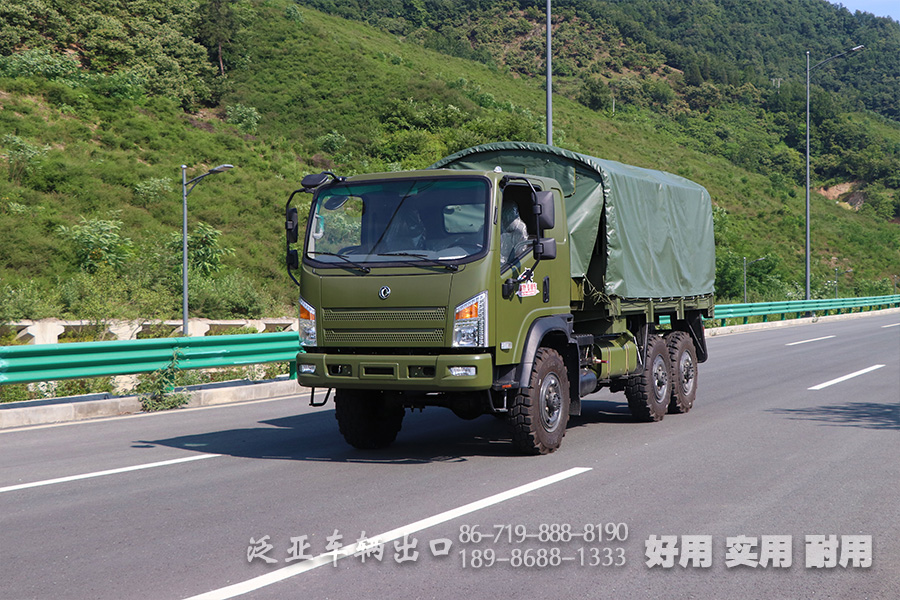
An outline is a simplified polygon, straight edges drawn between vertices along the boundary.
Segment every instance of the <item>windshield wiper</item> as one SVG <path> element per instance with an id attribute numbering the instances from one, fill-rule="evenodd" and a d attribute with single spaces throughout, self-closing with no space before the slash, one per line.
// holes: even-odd
<path id="1" fill-rule="evenodd" d="M 380 256 L 391 257 L 395 256 L 400 257 L 408 257 L 415 258 L 430 265 L 443 267 L 452 271 L 458 271 L 458 265 L 450 264 L 434 259 L 432 259 L 422 254 L 403 252 L 390 252 L 388 253 L 379 253 L 375 256 Z"/>
<path id="2" fill-rule="evenodd" d="M 329 252 L 325 252 L 311 251 L 306 254 L 313 255 L 333 256 L 341 259 L 353 267 L 365 273 L 369 273 L 372 270 L 366 266 L 351 260 L 342 254 Z"/>

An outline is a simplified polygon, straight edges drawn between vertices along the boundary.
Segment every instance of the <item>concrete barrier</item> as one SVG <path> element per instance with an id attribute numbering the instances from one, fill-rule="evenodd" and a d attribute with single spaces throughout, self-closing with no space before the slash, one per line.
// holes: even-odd
<path id="1" fill-rule="evenodd" d="M 96 322 L 81 320 L 44 319 L 36 321 L 25 320 L 6 324 L 2 326 L 5 330 L 15 332 L 14 336 L 18 343 L 31 344 L 49 344 L 58 343 L 60 338 L 69 335 L 75 335 L 87 329 L 96 335 L 98 331 L 104 339 L 115 340 L 127 340 L 140 338 L 142 333 L 152 331 L 155 337 L 162 337 L 159 330 L 168 335 L 180 335 L 184 323 L 180 320 L 152 321 L 154 320 Z M 286 318 L 235 320 L 191 319 L 188 323 L 190 337 L 202 337 L 210 333 L 223 334 L 233 330 L 252 328 L 260 333 L 279 331 L 298 331 L 298 319 Z"/>

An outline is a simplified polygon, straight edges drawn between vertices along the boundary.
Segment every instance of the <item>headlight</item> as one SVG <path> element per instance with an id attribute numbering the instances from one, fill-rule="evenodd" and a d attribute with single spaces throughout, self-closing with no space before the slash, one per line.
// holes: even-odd
<path id="1" fill-rule="evenodd" d="M 316 330 L 316 310 L 301 297 L 299 299 L 299 330 L 300 344 L 306 346 L 315 346 L 317 341 Z"/>
<path id="2" fill-rule="evenodd" d="M 452 344 L 453 347 L 487 347 L 487 302 L 488 298 L 487 291 L 484 291 L 456 307 L 455 314 Z"/>

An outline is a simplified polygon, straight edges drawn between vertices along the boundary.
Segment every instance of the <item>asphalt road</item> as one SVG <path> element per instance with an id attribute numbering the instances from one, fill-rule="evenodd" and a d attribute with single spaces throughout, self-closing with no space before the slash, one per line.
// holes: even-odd
<path id="1" fill-rule="evenodd" d="M 443 408 L 408 415 L 396 444 L 382 452 L 354 451 L 339 437 L 332 407 L 309 408 L 308 396 L 0 432 L 0 598 L 150 599 L 213 598 L 539 598 L 863 598 L 895 600 L 900 592 L 900 315 L 877 315 L 859 319 L 710 338 L 710 361 L 701 366 L 697 403 L 688 415 L 668 415 L 661 423 L 635 424 L 629 419 L 623 395 L 600 392 L 586 402 L 583 416 L 573 417 L 560 452 L 544 457 L 521 457 L 513 452 L 505 423 L 490 416 L 464 422 Z M 376 543 L 357 542 L 361 537 L 384 542 L 380 562 Z M 742 556 L 748 564 L 728 566 Z"/>

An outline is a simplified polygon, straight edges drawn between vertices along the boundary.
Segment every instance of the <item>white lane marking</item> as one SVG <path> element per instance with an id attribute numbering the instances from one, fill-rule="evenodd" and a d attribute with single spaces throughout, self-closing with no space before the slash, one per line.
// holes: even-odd
<path id="1" fill-rule="evenodd" d="M 577 467 L 562 472 L 465 505 L 412 523 L 369 538 L 365 542 L 366 546 L 386 543 L 499 503 L 591 470 L 590 468 Z M 309 571 L 337 560 L 357 553 L 359 542 L 344 546 L 336 551 L 323 554 L 246 581 L 191 597 L 186 600 L 225 600 L 254 591 L 261 588 Z"/>
<path id="2" fill-rule="evenodd" d="M 102 476 L 171 465 L 222 456 L 219 454 L 202 454 L 194 456 L 132 466 L 53 479 L 9 486 L 0 488 L 0 493 L 15 491 L 30 488 L 74 481 Z"/>
<path id="3" fill-rule="evenodd" d="M 878 364 L 844 376 L 834 379 L 812 387 L 808 388 L 808 390 L 819 390 L 867 373 L 886 366 L 882 364 Z"/>
<path id="4" fill-rule="evenodd" d="M 887 328 L 900 326 L 900 323 L 893 323 L 895 324 L 890 324 L 882 326 L 882 328 Z"/>
<path id="5" fill-rule="evenodd" d="M 787 346 L 792 346 L 819 341 L 829 339 L 836 337 L 835 335 L 826 336 L 807 340 L 806 340 L 789 343 L 785 344 Z"/>

